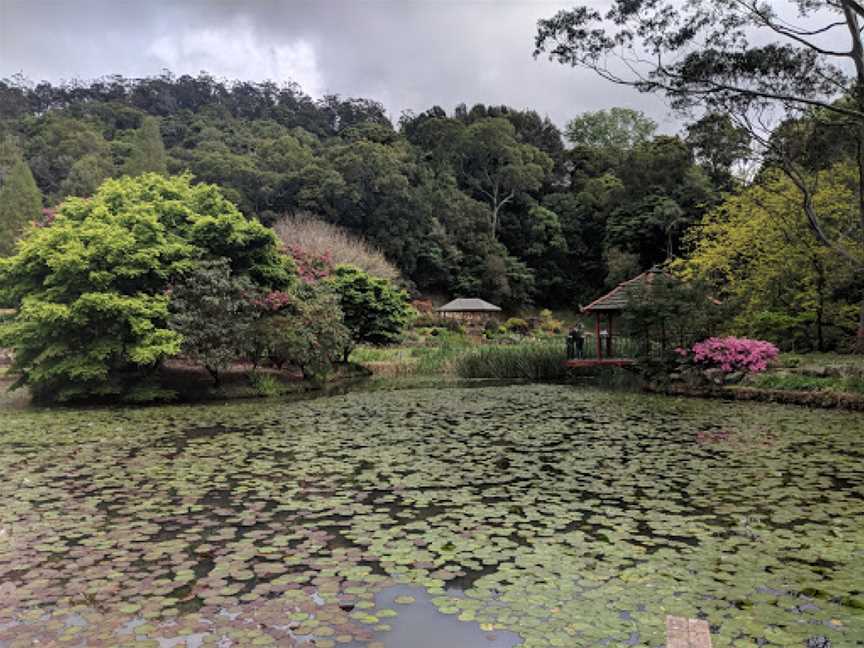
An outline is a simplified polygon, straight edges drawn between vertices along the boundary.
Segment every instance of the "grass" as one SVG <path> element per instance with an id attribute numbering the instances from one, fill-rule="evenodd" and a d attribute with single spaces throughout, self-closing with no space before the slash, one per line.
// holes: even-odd
<path id="1" fill-rule="evenodd" d="M 397 376 L 454 374 L 461 378 L 521 379 L 552 380 L 564 378 L 567 370 L 561 365 L 565 358 L 565 344 L 563 338 L 528 339 L 517 343 L 476 342 L 464 334 L 440 330 L 437 335 L 427 338 L 424 346 L 380 347 L 360 346 L 351 355 L 351 361 L 367 366 L 380 375 Z"/>
<path id="2" fill-rule="evenodd" d="M 769 389 L 800 391 L 825 391 L 864 394 L 864 375 L 836 376 L 824 377 L 795 374 L 768 373 L 752 377 L 750 386 Z"/>
<path id="3" fill-rule="evenodd" d="M 417 374 L 426 375 L 449 372 L 455 359 L 466 352 L 473 344 L 471 340 L 463 334 L 446 331 L 440 331 L 434 338 L 434 342 L 425 346 L 382 347 L 360 346 L 353 351 L 350 358 L 351 362 L 365 365 L 379 372 L 394 375 L 406 375 Z"/>
<path id="4" fill-rule="evenodd" d="M 272 375 L 255 371 L 251 371 L 248 377 L 251 385 L 258 395 L 265 397 L 271 397 L 280 394 L 284 389 L 279 379 Z"/>
<path id="5" fill-rule="evenodd" d="M 548 380 L 564 379 L 568 371 L 561 363 L 566 359 L 564 341 L 558 337 L 545 340 L 532 341 L 514 345 L 497 345 L 481 346 L 461 355 L 456 361 L 455 366 L 456 373 L 462 378 L 474 379 L 479 378 L 510 379 Z"/>
<path id="6" fill-rule="evenodd" d="M 783 353 L 780 357 L 780 361 L 784 366 L 791 367 L 811 367 L 815 366 L 836 367 L 850 367 L 864 369 L 864 355 L 812 352 L 807 354 L 791 353 Z"/>

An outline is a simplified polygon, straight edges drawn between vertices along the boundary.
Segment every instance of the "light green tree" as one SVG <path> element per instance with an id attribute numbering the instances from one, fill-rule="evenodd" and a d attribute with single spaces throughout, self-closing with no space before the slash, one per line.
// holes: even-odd
<path id="1" fill-rule="evenodd" d="M 765 171 L 759 182 L 740 193 L 728 196 L 724 203 L 707 214 L 698 228 L 691 229 L 687 236 L 690 257 L 675 263 L 685 277 L 704 279 L 714 284 L 717 298 L 736 303 L 736 317 L 731 323 L 736 332 L 771 340 L 784 348 L 825 350 L 842 346 L 854 336 L 856 307 L 847 301 L 855 292 L 856 279 L 855 264 L 822 245 L 809 234 L 807 222 L 800 209 L 800 201 L 795 184 L 776 170 Z M 855 171 L 851 164 L 838 164 L 818 176 L 819 191 L 814 194 L 814 207 L 824 214 L 826 227 L 836 228 L 848 226 L 850 210 L 855 200 L 853 186 Z M 849 249 L 864 261 L 864 246 Z"/>
<path id="2" fill-rule="evenodd" d="M 650 140 L 658 125 L 639 111 L 628 108 L 614 107 L 610 109 L 583 113 L 566 124 L 565 137 L 573 145 L 624 152 Z"/>
<path id="3" fill-rule="evenodd" d="M 61 401 L 97 397 L 148 399 L 164 394 L 149 380 L 163 360 L 181 352 L 184 337 L 169 327 L 170 286 L 202 261 L 227 258 L 233 274 L 247 276 L 260 290 L 288 289 L 296 276 L 289 256 L 280 253 L 274 233 L 256 221 L 248 220 L 213 185 L 192 185 L 190 176 L 167 178 L 153 173 L 106 181 L 90 199 L 70 198 L 63 203 L 51 227 L 32 228 L 11 258 L 0 259 L 0 300 L 18 310 L 14 318 L 0 322 L 0 346 L 14 348 L 18 386 L 27 385 L 38 398 Z"/>
<path id="4" fill-rule="evenodd" d="M 161 136 L 158 119 L 151 117 L 146 117 L 143 121 L 134 138 L 131 156 L 127 160 L 123 171 L 128 175 L 135 176 L 150 172 L 163 174 L 167 173 L 167 166 L 165 148 Z"/>
<path id="5" fill-rule="evenodd" d="M 42 214 L 42 197 L 27 163 L 20 156 L 11 166 L 0 190 L 0 255 L 5 256 L 10 254 L 14 249 L 15 243 L 29 223 L 39 220 Z"/>

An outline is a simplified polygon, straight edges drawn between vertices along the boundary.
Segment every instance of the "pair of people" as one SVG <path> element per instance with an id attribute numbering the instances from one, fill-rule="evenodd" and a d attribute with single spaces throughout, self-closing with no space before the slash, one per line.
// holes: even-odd
<path id="1" fill-rule="evenodd" d="M 577 323 L 570 330 L 567 337 L 567 354 L 569 359 L 582 359 L 584 356 L 584 349 L 585 333 L 584 328 L 581 323 Z"/>

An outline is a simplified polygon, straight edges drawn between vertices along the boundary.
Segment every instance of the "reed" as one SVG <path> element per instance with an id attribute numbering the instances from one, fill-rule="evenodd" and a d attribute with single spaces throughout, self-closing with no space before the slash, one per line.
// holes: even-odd
<path id="1" fill-rule="evenodd" d="M 564 341 L 558 337 L 545 340 L 527 342 L 515 345 L 492 345 L 477 347 L 457 357 L 455 361 L 455 370 L 459 377 L 468 379 L 481 378 L 541 380 L 559 380 L 567 377 L 567 370 L 563 363 L 566 358 Z"/>

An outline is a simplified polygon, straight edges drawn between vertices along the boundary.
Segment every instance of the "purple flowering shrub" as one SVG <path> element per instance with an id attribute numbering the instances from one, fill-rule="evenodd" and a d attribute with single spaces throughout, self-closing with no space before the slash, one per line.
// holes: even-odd
<path id="1" fill-rule="evenodd" d="M 694 344 L 690 350 L 681 348 L 675 350 L 684 359 L 689 360 L 698 365 L 714 368 L 718 368 L 727 373 L 736 372 L 758 373 L 766 370 L 769 362 L 778 356 L 779 350 L 774 344 L 765 341 L 732 337 L 713 337 Z"/>

